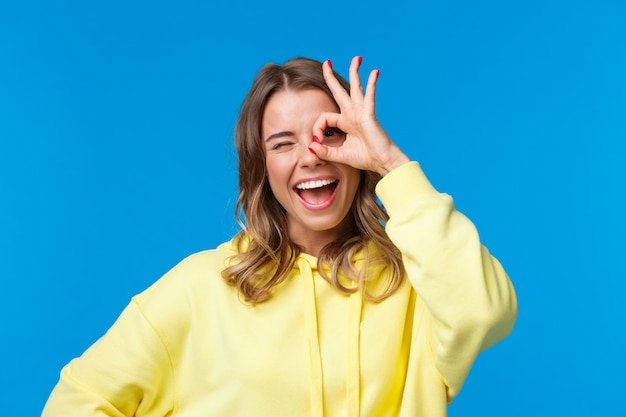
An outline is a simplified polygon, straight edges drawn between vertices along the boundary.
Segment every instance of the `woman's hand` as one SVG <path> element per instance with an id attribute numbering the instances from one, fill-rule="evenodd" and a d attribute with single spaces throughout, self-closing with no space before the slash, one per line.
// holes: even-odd
<path id="1" fill-rule="evenodd" d="M 393 169 L 409 161 L 409 159 L 391 140 L 377 120 L 375 114 L 375 95 L 377 78 L 379 74 L 379 70 L 373 70 L 369 76 L 365 93 L 364 93 L 358 71 L 362 58 L 358 56 L 353 58 L 349 69 L 350 95 L 346 92 L 334 75 L 329 60 L 323 63 L 322 68 L 324 77 L 339 107 L 339 113 L 322 113 L 315 123 L 313 129 L 315 140 L 310 146 L 320 159 L 347 164 L 355 168 L 377 172 L 384 176 Z M 337 129 L 346 134 L 345 141 L 335 143 L 330 135 L 338 134 Z"/>

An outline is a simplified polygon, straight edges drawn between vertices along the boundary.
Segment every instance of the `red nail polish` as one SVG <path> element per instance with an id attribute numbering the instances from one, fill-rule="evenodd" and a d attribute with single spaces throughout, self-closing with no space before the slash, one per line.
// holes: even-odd
<path id="1" fill-rule="evenodd" d="M 333 69 L 332 68 L 332 64 L 331 60 L 327 60 L 327 61 L 329 68 Z"/>
<path id="2" fill-rule="evenodd" d="M 360 66 L 362 62 L 362 58 L 360 55 L 358 58 L 358 65 Z"/>
<path id="3" fill-rule="evenodd" d="M 380 70 L 376 70 L 376 78 L 377 80 L 380 74 Z"/>
<path id="4" fill-rule="evenodd" d="M 313 138 L 315 142 L 316 142 L 320 144 L 321 144 L 321 143 L 320 139 L 316 136 L 313 137 Z"/>
<path id="5" fill-rule="evenodd" d="M 309 151 L 314 154 L 317 155 L 315 151 L 310 147 L 308 147 Z"/>

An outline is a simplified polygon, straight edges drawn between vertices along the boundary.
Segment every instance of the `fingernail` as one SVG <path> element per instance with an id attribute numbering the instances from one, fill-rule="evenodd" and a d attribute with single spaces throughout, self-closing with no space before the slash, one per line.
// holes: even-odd
<path id="1" fill-rule="evenodd" d="M 377 80 L 380 74 L 380 70 L 376 70 L 376 76 Z"/>
<path id="2" fill-rule="evenodd" d="M 320 144 L 321 144 L 321 143 L 320 139 L 316 136 L 313 137 L 313 138 L 315 142 L 316 142 Z"/>
<path id="3" fill-rule="evenodd" d="M 317 156 L 316 152 L 310 147 L 308 147 L 309 151 Z"/>
<path id="4" fill-rule="evenodd" d="M 358 65 L 360 66 L 362 62 L 362 58 L 360 55 L 358 58 Z"/>
<path id="5" fill-rule="evenodd" d="M 332 68 L 332 64 L 331 60 L 327 60 L 327 61 L 329 68 L 333 69 Z"/>

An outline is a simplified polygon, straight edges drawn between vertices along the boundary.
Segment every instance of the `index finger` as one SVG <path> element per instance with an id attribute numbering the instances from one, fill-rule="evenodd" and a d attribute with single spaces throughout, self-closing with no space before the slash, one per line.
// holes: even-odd
<path id="1" fill-rule="evenodd" d="M 338 128 L 339 119 L 341 115 L 339 113 L 335 113 L 323 112 L 318 117 L 313 126 L 313 136 L 317 138 L 318 143 L 323 143 L 324 137 L 325 139 L 324 132 L 329 128 Z"/>

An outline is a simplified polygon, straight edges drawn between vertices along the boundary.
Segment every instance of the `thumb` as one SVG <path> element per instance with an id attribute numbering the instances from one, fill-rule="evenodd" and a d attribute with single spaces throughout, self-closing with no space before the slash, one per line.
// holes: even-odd
<path id="1" fill-rule="evenodd" d="M 309 150 L 312 152 L 320 159 L 331 162 L 342 162 L 341 154 L 339 151 L 341 147 L 331 147 L 327 146 L 315 141 L 309 145 Z"/>

